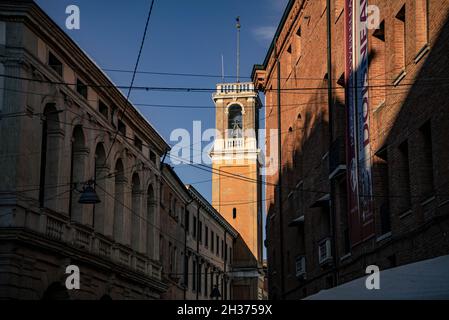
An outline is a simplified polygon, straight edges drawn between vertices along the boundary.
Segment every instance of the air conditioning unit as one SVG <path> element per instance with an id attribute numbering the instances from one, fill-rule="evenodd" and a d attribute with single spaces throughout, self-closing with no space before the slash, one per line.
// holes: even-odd
<path id="1" fill-rule="evenodd" d="M 319 260 L 319 264 L 324 264 L 329 262 L 332 260 L 331 247 L 331 239 L 326 239 L 319 243 L 318 250 Z"/>
<path id="2" fill-rule="evenodd" d="M 298 256 L 296 259 L 296 277 L 301 278 L 299 277 L 304 277 L 306 273 L 306 260 L 305 256 Z"/>

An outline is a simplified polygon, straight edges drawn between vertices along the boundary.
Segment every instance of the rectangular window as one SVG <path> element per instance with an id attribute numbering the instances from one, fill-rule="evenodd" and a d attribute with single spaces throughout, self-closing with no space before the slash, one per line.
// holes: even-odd
<path id="1" fill-rule="evenodd" d="M 159 261 L 163 262 L 162 261 L 163 247 L 163 237 L 161 234 L 159 237 Z"/>
<path id="2" fill-rule="evenodd" d="M 229 263 L 232 263 L 233 262 L 232 251 L 232 247 L 229 247 Z"/>
<path id="3" fill-rule="evenodd" d="M 115 119 L 115 115 L 118 109 L 115 105 L 112 105 L 110 111 L 110 122 L 113 127 L 116 128 Z"/>
<path id="4" fill-rule="evenodd" d="M 410 176 L 409 149 L 408 141 L 404 141 L 398 148 L 399 154 L 398 169 L 397 173 L 399 178 L 397 182 L 398 183 L 397 194 L 400 194 L 402 196 L 398 199 L 400 206 L 399 204 L 400 213 L 404 213 L 406 211 L 411 209 L 411 199 Z"/>
<path id="5" fill-rule="evenodd" d="M 155 164 L 156 164 L 156 160 L 157 156 L 156 153 L 150 150 L 150 161 L 154 163 Z"/>
<path id="6" fill-rule="evenodd" d="M 228 257 L 228 247 L 226 243 L 225 245 L 224 256 L 224 260 L 227 261 Z"/>
<path id="7" fill-rule="evenodd" d="M 224 258 L 224 240 L 222 240 L 221 243 L 221 256 L 223 260 Z"/>
<path id="8" fill-rule="evenodd" d="M 209 238 L 209 231 L 207 226 L 205 226 L 205 246 L 208 247 L 209 243 L 208 244 L 209 240 L 208 242 Z"/>
<path id="9" fill-rule="evenodd" d="M 214 252 L 214 233 L 211 229 L 211 252 Z"/>
<path id="10" fill-rule="evenodd" d="M 99 100 L 98 109 L 99 107 L 99 113 L 106 119 L 108 119 L 109 115 L 109 109 L 108 107 L 103 101 Z"/>
<path id="11" fill-rule="evenodd" d="M 391 231 L 391 223 L 389 205 L 389 176 L 388 157 L 388 153 L 386 147 L 384 150 L 376 154 L 376 163 L 375 167 L 378 175 L 379 190 L 379 194 L 385 198 L 379 198 L 383 201 L 379 208 L 380 228 L 381 236 Z"/>
<path id="12" fill-rule="evenodd" d="M 199 225 L 198 234 L 199 242 L 202 243 L 202 233 L 203 235 L 202 221 L 199 221 Z"/>
<path id="13" fill-rule="evenodd" d="M 86 99 L 87 99 L 88 95 L 88 89 L 85 83 L 84 83 L 79 79 L 77 79 L 76 90 L 78 93 Z"/>
<path id="14" fill-rule="evenodd" d="M 399 73 L 405 69 L 406 61 L 406 9 L 405 4 L 400 10 L 395 17 L 394 22 L 394 31 L 395 41 L 393 42 L 394 50 L 395 72 Z"/>
<path id="15" fill-rule="evenodd" d="M 140 151 L 142 151 L 143 143 L 141 139 L 139 139 L 136 135 L 134 138 L 134 146 Z"/>
<path id="16" fill-rule="evenodd" d="M 122 136 L 126 136 L 126 125 L 120 120 L 118 120 L 118 131 Z"/>
<path id="17" fill-rule="evenodd" d="M 432 144 L 431 123 L 432 122 L 428 121 L 420 128 L 420 132 L 422 144 L 421 153 L 421 159 L 422 167 L 419 171 L 421 174 L 422 200 L 426 200 L 430 197 L 434 195 L 434 185 L 433 162 L 433 148 Z"/>
<path id="18" fill-rule="evenodd" d="M 197 236 L 197 220 L 196 216 L 193 216 L 193 237 L 196 238 Z"/>
<path id="19" fill-rule="evenodd" d="M 59 59 L 51 52 L 49 52 L 48 59 L 48 63 L 49 67 L 55 71 L 58 75 L 62 77 L 63 75 L 63 65 Z"/>
<path id="20" fill-rule="evenodd" d="M 185 212 L 185 224 L 186 232 L 189 233 L 190 231 L 190 213 L 187 209 Z"/>
<path id="21" fill-rule="evenodd" d="M 218 257 L 219 253 L 219 237 L 217 234 L 216 239 L 216 254 Z"/>

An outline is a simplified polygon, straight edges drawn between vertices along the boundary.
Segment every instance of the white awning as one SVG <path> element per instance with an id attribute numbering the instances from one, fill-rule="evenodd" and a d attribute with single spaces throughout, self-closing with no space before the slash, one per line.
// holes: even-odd
<path id="1" fill-rule="evenodd" d="M 313 295 L 306 298 L 305 300 L 386 300 L 421 299 L 425 300 L 430 299 L 449 299 L 449 255 L 422 261 L 382 271 L 380 271 L 380 290 L 368 290 L 364 284 L 368 276 L 357 279 L 328 290 L 323 290 Z"/>

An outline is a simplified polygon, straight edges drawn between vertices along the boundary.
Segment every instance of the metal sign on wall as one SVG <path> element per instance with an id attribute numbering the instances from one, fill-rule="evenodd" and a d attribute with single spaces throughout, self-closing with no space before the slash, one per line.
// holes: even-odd
<path id="1" fill-rule="evenodd" d="M 346 82 L 347 148 L 348 210 L 351 242 L 353 246 L 370 237 L 374 234 L 374 222 L 372 192 L 372 173 L 370 125 L 369 112 L 368 73 L 368 28 L 367 24 L 368 14 L 368 7 L 367 0 L 345 0 L 345 30 L 346 52 L 345 58 L 346 62 L 345 78 Z"/>

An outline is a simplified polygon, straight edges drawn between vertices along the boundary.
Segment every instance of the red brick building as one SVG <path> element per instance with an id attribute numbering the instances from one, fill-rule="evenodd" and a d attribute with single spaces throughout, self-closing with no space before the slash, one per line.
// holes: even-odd
<path id="1" fill-rule="evenodd" d="M 449 72 L 449 1 L 425 0 L 370 1 L 330 0 L 290 0 L 263 64 L 254 66 L 253 79 L 258 87 L 265 92 L 265 124 L 267 129 L 279 129 L 281 137 L 280 172 L 266 178 L 266 201 L 267 218 L 266 222 L 269 289 L 271 299 L 294 299 L 301 298 L 365 275 L 366 266 L 374 264 L 382 270 L 449 253 L 449 147 L 449 125 L 447 76 Z M 349 2 L 356 8 L 374 4 L 380 10 L 377 28 L 360 25 L 363 15 L 348 9 Z M 267 134 L 266 149 L 269 154 L 273 139 Z M 373 7 L 369 7 L 368 22 L 373 20 Z M 349 25 L 357 31 L 352 34 Z"/>

